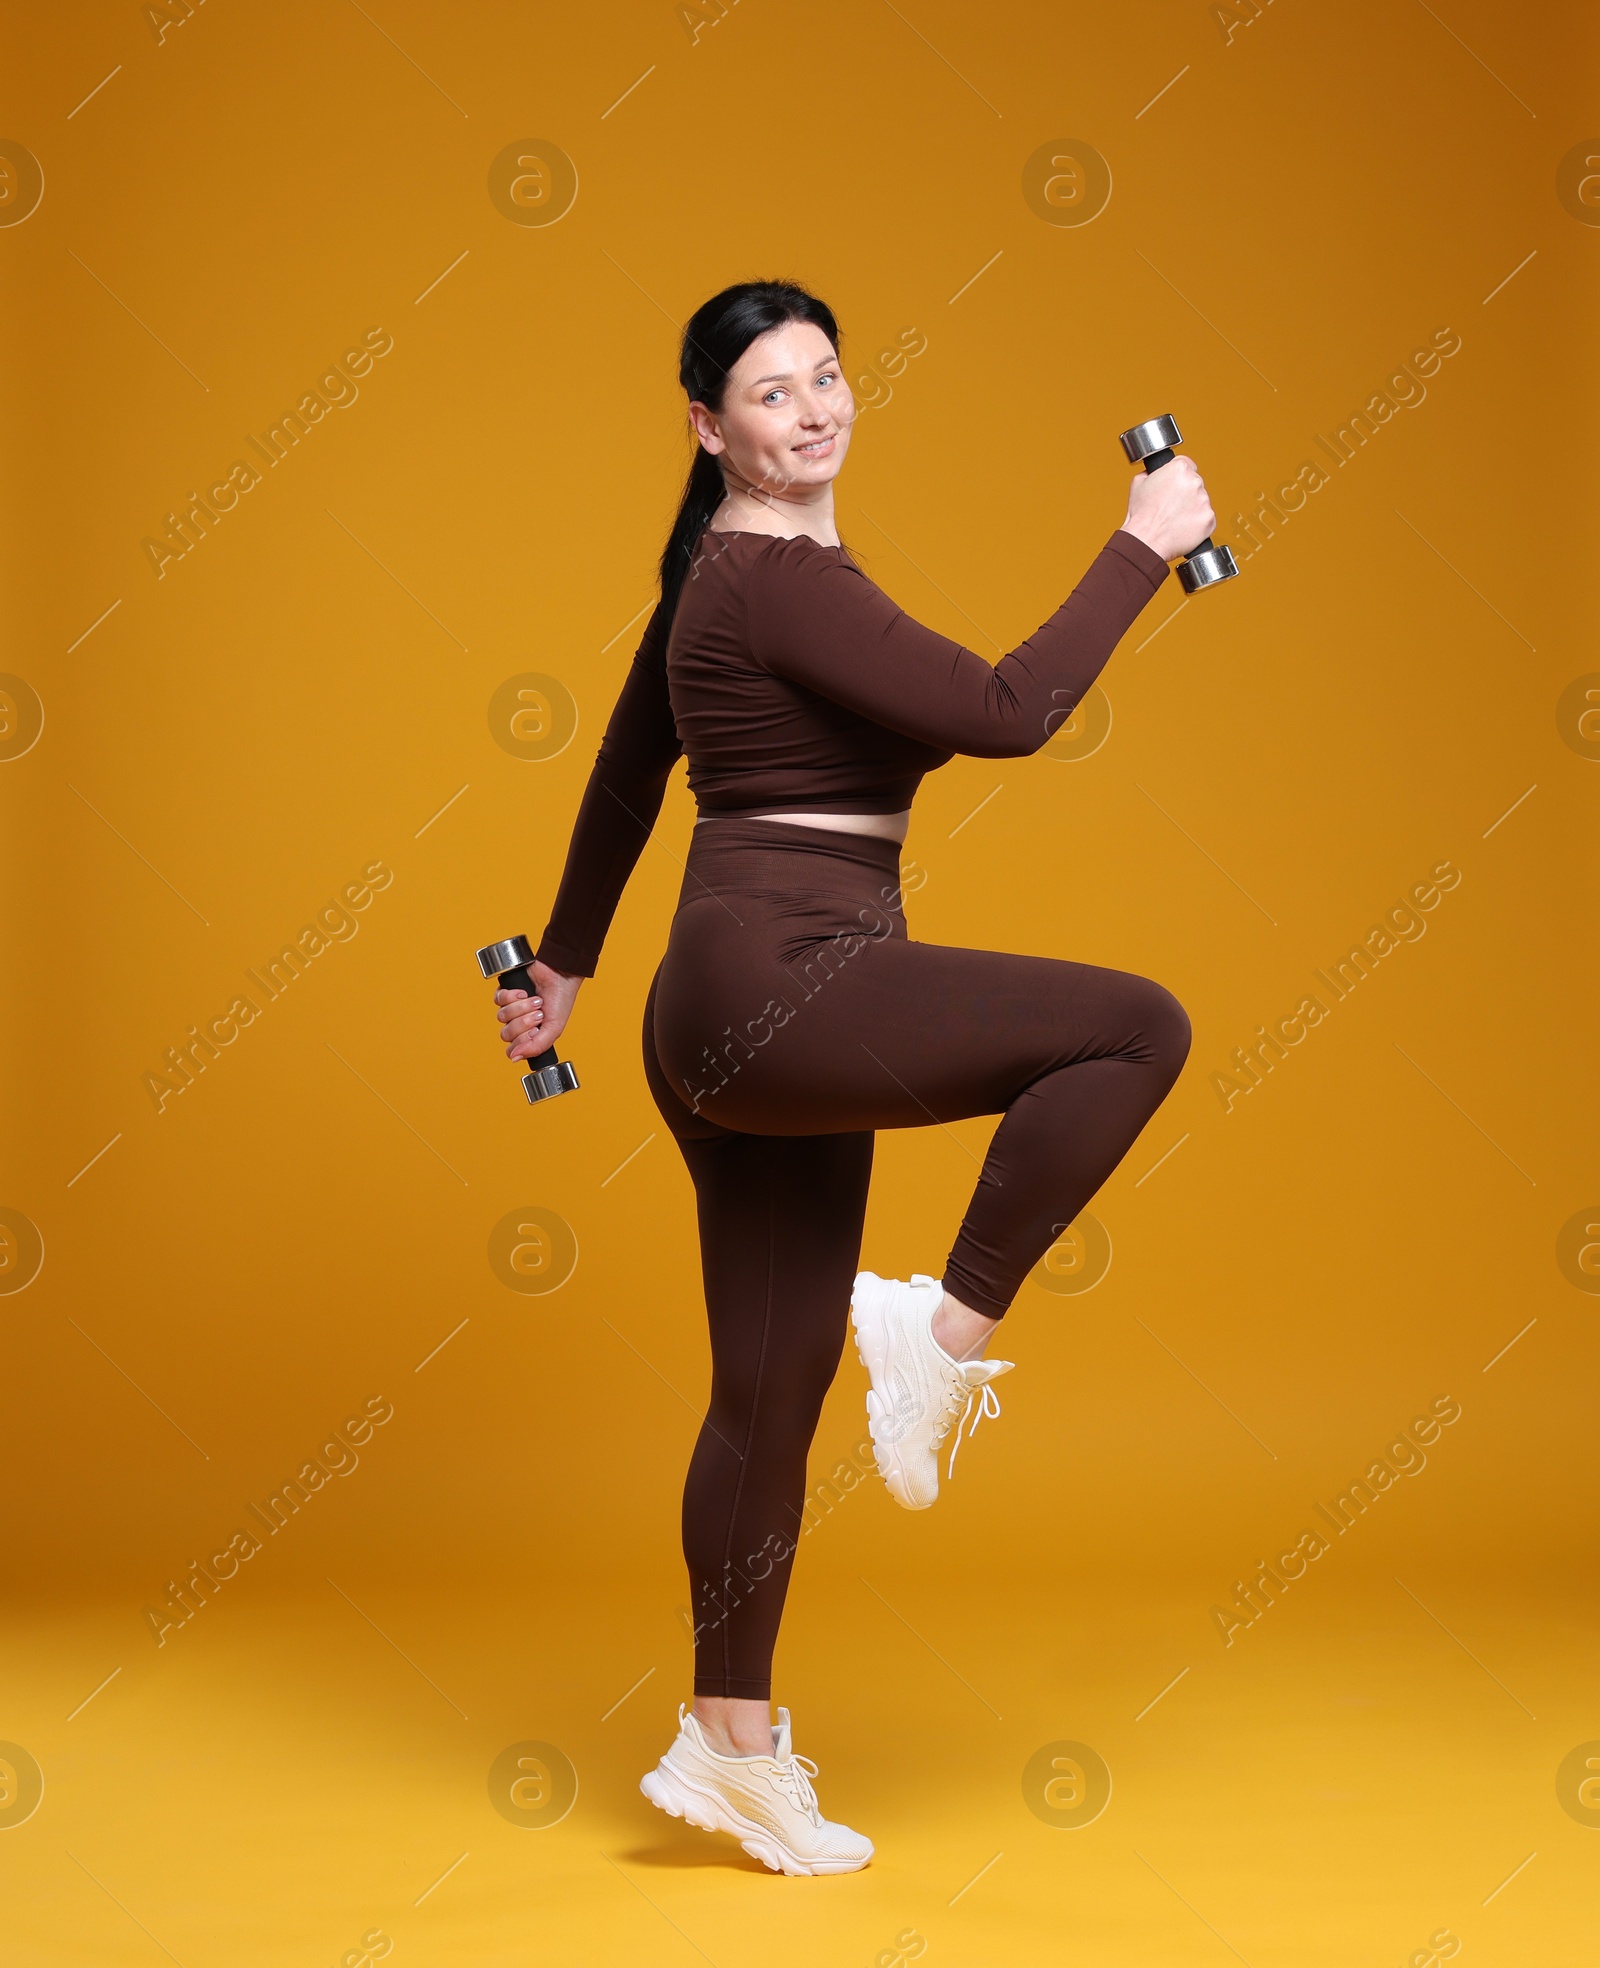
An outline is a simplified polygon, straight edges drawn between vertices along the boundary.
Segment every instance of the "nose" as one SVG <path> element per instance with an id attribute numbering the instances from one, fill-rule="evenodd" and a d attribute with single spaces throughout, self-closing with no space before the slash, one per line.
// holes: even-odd
<path id="1" fill-rule="evenodd" d="M 805 428 L 823 428 L 833 422 L 837 421 L 831 397 L 809 388 L 799 394 L 799 420 Z"/>

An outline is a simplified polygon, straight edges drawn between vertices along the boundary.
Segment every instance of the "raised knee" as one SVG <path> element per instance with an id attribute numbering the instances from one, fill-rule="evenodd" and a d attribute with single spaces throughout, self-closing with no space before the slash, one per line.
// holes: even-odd
<path id="1" fill-rule="evenodd" d="M 1156 1060 L 1175 1080 L 1186 1060 L 1192 1045 L 1192 1024 L 1181 1002 L 1165 987 L 1147 980 L 1148 1000 L 1145 1015 L 1146 1035 Z"/>

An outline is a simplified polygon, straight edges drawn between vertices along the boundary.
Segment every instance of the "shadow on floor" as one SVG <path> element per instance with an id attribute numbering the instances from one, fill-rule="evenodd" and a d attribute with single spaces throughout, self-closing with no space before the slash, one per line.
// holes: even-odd
<path id="1" fill-rule="evenodd" d="M 730 1836 L 699 1832 L 691 1829 L 680 1839 L 668 1838 L 666 1842 L 638 1847 L 616 1854 L 619 1863 L 660 1869 L 724 1869 L 769 1876 L 768 1868 L 743 1852 Z"/>

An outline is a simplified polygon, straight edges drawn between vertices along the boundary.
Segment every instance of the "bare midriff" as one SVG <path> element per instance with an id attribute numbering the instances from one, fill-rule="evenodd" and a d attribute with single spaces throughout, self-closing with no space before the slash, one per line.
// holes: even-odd
<path id="1" fill-rule="evenodd" d="M 784 813 L 740 813 L 738 819 L 764 819 L 871 836 L 904 844 L 911 814 L 908 809 L 895 814 Z M 695 824 L 703 824 L 723 816 L 702 816 Z"/>

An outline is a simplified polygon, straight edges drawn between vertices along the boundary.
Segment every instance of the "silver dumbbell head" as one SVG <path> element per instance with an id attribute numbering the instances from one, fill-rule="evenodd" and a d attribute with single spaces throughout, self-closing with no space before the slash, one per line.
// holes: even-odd
<path id="1" fill-rule="evenodd" d="M 527 1098 L 530 1104 L 578 1089 L 579 1081 L 574 1067 L 568 1061 L 559 1061 L 541 1064 L 523 1076 L 522 1083 Z"/>
<path id="2" fill-rule="evenodd" d="M 1180 585 L 1188 593 L 1192 594 L 1202 589 L 1236 577 L 1240 570 L 1231 549 L 1225 545 L 1213 545 L 1178 563 L 1177 572 Z"/>
<path id="3" fill-rule="evenodd" d="M 1168 414 L 1137 425 L 1119 434 L 1119 440 L 1130 463 L 1139 464 L 1146 458 L 1163 449 L 1174 448 L 1182 442 L 1181 432 L 1174 419 Z"/>
<path id="4" fill-rule="evenodd" d="M 486 978 L 500 975 L 507 971 L 533 962 L 534 949 L 526 936 L 516 936 L 479 949 L 476 954 L 481 973 Z"/>

